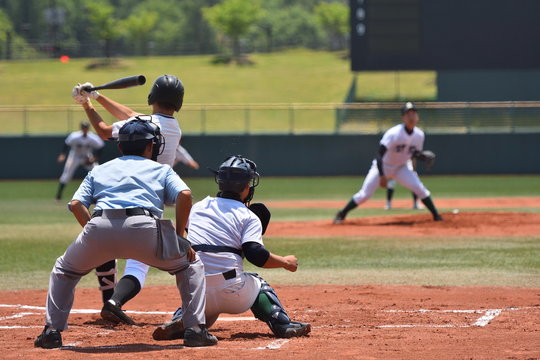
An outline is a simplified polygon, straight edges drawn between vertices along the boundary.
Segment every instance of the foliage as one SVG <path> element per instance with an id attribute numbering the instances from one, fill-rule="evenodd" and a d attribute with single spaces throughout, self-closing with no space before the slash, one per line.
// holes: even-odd
<path id="1" fill-rule="evenodd" d="M 240 42 L 240 38 L 248 33 L 249 30 L 263 15 L 260 1 L 246 0 L 225 0 L 221 3 L 211 7 L 203 8 L 203 16 L 215 29 L 229 37 L 233 55 L 236 61 L 239 61 L 241 53 Z"/>
<path id="2" fill-rule="evenodd" d="M 13 26 L 14 39 L 20 38 L 45 56 L 55 56 L 59 53 L 75 57 L 95 57 L 97 48 L 109 56 L 202 54 L 215 53 L 226 35 L 229 45 L 236 46 L 235 51 L 273 51 L 293 46 L 301 46 L 317 49 L 327 48 L 328 37 L 325 33 L 325 26 L 317 19 L 316 10 L 321 3 L 326 4 L 325 0 L 300 0 L 296 1 L 276 0 L 255 1 L 241 0 L 99 0 L 94 1 L 76 0 L 57 0 L 53 1 L 31 0 L 2 0 L 0 6 Z M 233 9 L 234 5 L 236 30 L 228 26 L 217 28 L 203 14 L 202 9 L 217 7 Z M 45 15 L 51 8 L 59 9 L 62 16 L 58 24 L 52 24 Z M 327 4 L 344 6 L 345 0 L 337 0 Z M 157 13 L 157 20 L 152 27 L 155 16 L 151 13 Z M 0 49 L 4 43 L 0 38 Z M 2 19 L 2 25 L 9 23 Z"/>
<path id="3" fill-rule="evenodd" d="M 104 56 L 108 58 L 111 56 L 111 51 L 112 41 L 121 35 L 120 29 L 117 25 L 117 20 L 112 16 L 115 10 L 114 7 L 109 4 L 107 0 L 102 0 L 98 1 L 90 2 L 86 3 L 86 8 L 89 14 L 89 19 L 92 24 L 91 32 L 99 39 L 104 41 Z"/>
<path id="4" fill-rule="evenodd" d="M 335 2 L 331 3 L 321 3 L 315 7 L 315 13 L 318 20 L 329 34 L 330 38 L 330 50 L 342 50 L 345 46 L 345 37 L 349 30 L 349 8 L 343 4 Z"/>

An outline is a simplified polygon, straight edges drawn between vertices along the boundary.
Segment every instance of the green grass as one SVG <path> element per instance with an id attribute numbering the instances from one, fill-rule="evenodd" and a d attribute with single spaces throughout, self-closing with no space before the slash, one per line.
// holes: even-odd
<path id="1" fill-rule="evenodd" d="M 298 238 L 270 237 L 265 240 L 268 249 L 279 254 L 296 254 L 302 267 L 294 274 L 281 270 L 258 269 L 248 264 L 248 270 L 259 272 L 269 281 L 280 284 L 345 283 L 448 285 L 475 285 L 540 287 L 540 236 L 441 237 L 401 238 L 358 236 L 353 238 L 340 238 L 326 233 L 317 238 Z M 57 183 L 50 181 L 0 181 L 0 285 L 1 289 L 46 288 L 50 270 L 55 260 L 79 233 L 80 228 L 64 204 L 58 204 L 53 200 Z M 540 196 L 539 176 L 455 176 L 449 177 L 427 176 L 422 178 L 433 193 L 435 201 L 439 198 L 503 196 Z M 344 204 L 358 188 L 363 179 L 356 177 L 318 178 L 263 178 L 256 194 L 255 201 L 298 200 L 320 199 L 325 200 L 343 200 Z M 272 209 L 272 220 L 330 219 L 336 209 Z M 196 201 L 215 192 L 215 184 L 211 178 L 184 179 L 192 189 Z M 173 277 L 152 269 L 148 281 L 149 285 L 174 284 Z M 361 209 L 354 216 L 367 216 L 388 214 L 381 209 Z M 80 286 L 95 286 L 96 280 L 92 274 L 83 279 Z M 65 189 L 66 199 L 73 193 L 78 184 L 75 180 Z M 396 198 L 409 198 L 410 194 L 399 186 L 396 190 Z M 540 212 L 540 207 L 512 211 Z M 173 215 L 172 208 L 167 208 L 166 214 L 170 219 Z M 393 214 L 412 212 L 408 210 L 395 210 Z M 378 191 L 375 198 L 383 198 L 384 192 Z"/>
<path id="2" fill-rule="evenodd" d="M 19 134 L 25 131 L 31 134 L 65 133 L 70 129 L 76 128 L 77 123 L 85 118 L 85 113 L 71 100 L 71 89 L 76 83 L 89 81 L 96 85 L 122 77 L 143 73 L 147 79 L 146 85 L 122 90 L 104 90 L 103 93 L 121 103 L 130 105 L 137 111 L 148 112 L 150 108 L 146 104 L 147 95 L 154 79 L 165 73 L 178 75 L 185 85 L 185 107 L 180 113 L 182 129 L 187 133 L 212 132 L 245 132 L 245 118 L 249 118 L 249 131 L 256 133 L 283 131 L 288 132 L 293 120 L 295 132 L 332 132 L 335 127 L 335 110 L 296 110 L 293 119 L 289 108 L 270 110 L 225 110 L 201 112 L 199 104 L 247 104 L 340 103 L 344 100 L 353 78 L 348 61 L 342 58 L 341 53 L 298 49 L 270 54 L 251 54 L 254 66 L 211 65 L 212 56 L 146 57 L 122 59 L 120 68 L 87 70 L 86 66 L 96 59 L 73 59 L 68 63 L 61 63 L 57 60 L 16 61 L 0 62 L 0 75 L 9 86 L 0 88 L 0 104 L 14 106 L 43 105 L 53 105 L 72 108 L 50 109 L 46 111 L 24 113 L 20 111 L 0 112 L 0 120 L 3 124 L 0 134 Z M 399 90 L 396 84 L 396 72 L 358 72 L 358 100 L 380 101 L 410 99 L 419 100 L 432 100 L 436 98 L 435 72 L 399 72 Z M 105 112 L 104 117 L 106 121 L 113 121 Z"/>

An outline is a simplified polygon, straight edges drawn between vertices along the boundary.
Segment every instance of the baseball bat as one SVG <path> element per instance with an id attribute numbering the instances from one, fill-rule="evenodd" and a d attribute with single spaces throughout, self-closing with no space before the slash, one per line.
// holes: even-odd
<path id="1" fill-rule="evenodd" d="M 145 76 L 141 75 L 132 76 L 119 79 L 97 86 L 89 88 L 84 88 L 85 91 L 90 92 L 94 90 L 109 89 L 122 89 L 134 86 L 143 85 L 146 81 Z"/>

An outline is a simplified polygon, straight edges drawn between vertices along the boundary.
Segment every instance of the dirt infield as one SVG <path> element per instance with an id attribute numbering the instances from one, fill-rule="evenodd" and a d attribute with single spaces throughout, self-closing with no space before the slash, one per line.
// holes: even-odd
<path id="1" fill-rule="evenodd" d="M 112 326 L 99 318 L 100 294 L 97 289 L 77 289 L 69 330 L 63 333 L 64 347 L 52 350 L 34 349 L 33 341 L 43 327 L 46 290 L 0 292 L 0 359 L 143 359 L 171 359 L 180 357 L 192 359 L 221 359 L 227 357 L 250 359 L 261 357 L 282 359 L 540 359 L 540 288 L 482 287 L 450 287 L 350 285 L 316 285 L 312 286 L 274 286 L 293 319 L 312 323 L 313 328 L 309 337 L 294 339 L 275 339 L 265 324 L 254 319 L 250 313 L 220 318 L 212 331 L 220 341 L 217 347 L 193 349 L 182 347 L 180 341 L 157 342 L 152 339 L 151 334 L 155 326 L 167 320 L 178 304 L 179 297 L 174 287 L 147 287 L 125 307 L 140 326 Z M 335 236 L 379 235 L 384 236 L 519 236 L 540 234 L 540 213 L 476 212 L 443 213 L 445 222 L 433 222 L 426 210 L 415 214 L 349 219 L 342 225 L 332 225 L 330 220 L 305 222 L 271 222 L 267 236 L 318 236 L 329 233 Z M 450 208 L 503 207 L 504 200 L 486 199 L 485 203 L 472 205 L 459 198 L 454 203 L 438 205 Z M 506 207 L 540 207 L 540 198 L 518 203 L 514 197 Z M 342 203 L 319 203 L 319 207 L 340 207 Z M 289 207 L 288 202 L 272 203 L 270 207 Z M 293 207 L 312 206 L 315 202 L 304 202 Z M 397 207 L 411 205 L 405 202 L 396 202 Z"/>
<path id="2" fill-rule="evenodd" d="M 355 286 L 322 285 L 275 287 L 291 315 L 296 319 L 309 322 L 314 326 L 309 337 L 286 340 L 273 338 L 265 324 L 252 318 L 251 312 L 235 318 L 227 317 L 217 322 L 213 331 L 220 341 L 217 347 L 198 349 L 182 348 L 180 341 L 155 341 L 150 337 L 155 325 L 170 317 L 162 311 L 174 309 L 178 295 L 172 287 L 152 287 L 144 289 L 141 294 L 126 306 L 127 310 L 146 312 L 155 311 L 159 314 L 137 313 L 130 314 L 141 326 L 111 326 L 100 319 L 98 314 L 100 293 L 95 289 L 77 289 L 74 312 L 70 318 L 70 329 L 63 333 L 64 348 L 49 350 L 33 348 L 33 339 L 41 330 L 44 318 L 42 306 L 46 295 L 44 291 L 1 292 L 0 323 L 2 359 L 140 359 L 144 358 L 161 359 L 183 358 L 198 359 L 219 359 L 232 356 L 236 359 L 252 359 L 258 357 L 269 357 L 277 359 L 519 359 L 540 359 L 540 289 L 406 286 Z M 17 304 L 32 305 L 28 307 L 14 306 Z"/>
<path id="3" fill-rule="evenodd" d="M 386 216 L 346 219 L 342 225 L 333 225 L 331 220 L 288 222 L 273 222 L 269 225 L 266 236 L 325 236 L 350 236 L 369 235 L 411 237 L 428 236 L 517 236 L 536 235 L 540 234 L 540 214 L 534 213 L 492 212 L 461 212 L 457 214 L 449 213 L 441 213 L 445 221 L 439 222 L 433 222 L 431 215 L 424 213 L 423 214 Z"/>

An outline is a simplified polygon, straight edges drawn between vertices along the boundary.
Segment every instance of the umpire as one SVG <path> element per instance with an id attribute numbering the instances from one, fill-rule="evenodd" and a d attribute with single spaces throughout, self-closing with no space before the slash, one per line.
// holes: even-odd
<path id="1" fill-rule="evenodd" d="M 204 266 L 185 239 L 178 237 L 170 220 L 159 220 L 163 211 L 164 204 L 176 204 L 176 229 L 185 229 L 192 203 L 190 190 L 170 166 L 150 160 L 162 145 L 162 137 L 158 127 L 149 121 L 133 120 L 123 125 L 119 132 L 119 149 L 124 155 L 95 168 L 84 179 L 69 205 L 71 211 L 84 230 L 57 260 L 51 272 L 46 307 L 45 328 L 35 341 L 35 347 L 54 348 L 62 346 L 61 331 L 66 330 L 68 318 L 74 299 L 74 289 L 80 278 L 99 265 L 116 258 L 135 259 L 175 275 L 177 284 L 186 312 L 184 319 L 187 329 L 184 336 L 184 346 L 207 346 L 217 344 L 217 338 L 206 331 L 204 310 L 206 305 Z M 88 208 L 95 202 L 94 212 L 91 217 Z M 123 311 L 111 305 L 111 311 Z"/>

